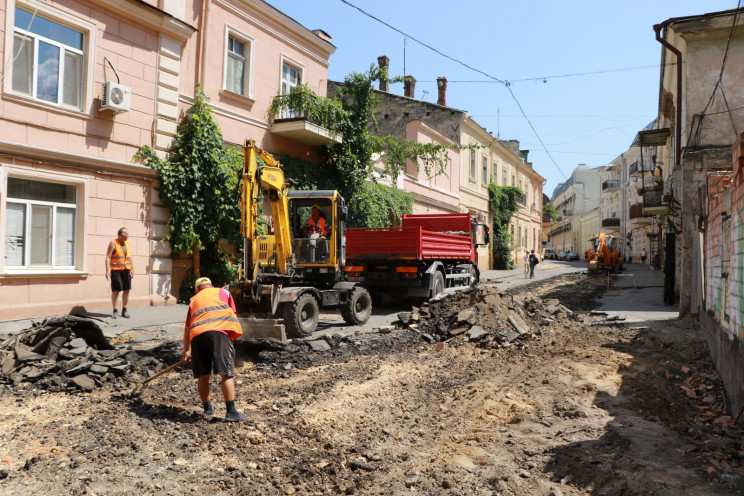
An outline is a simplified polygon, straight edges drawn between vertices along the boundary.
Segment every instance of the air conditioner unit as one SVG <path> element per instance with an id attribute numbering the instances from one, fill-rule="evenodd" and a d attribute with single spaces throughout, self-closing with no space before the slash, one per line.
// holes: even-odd
<path id="1" fill-rule="evenodd" d="M 130 110 L 131 91 L 129 87 L 109 81 L 104 83 L 100 107 L 101 110 L 111 110 L 115 112 L 121 112 Z"/>

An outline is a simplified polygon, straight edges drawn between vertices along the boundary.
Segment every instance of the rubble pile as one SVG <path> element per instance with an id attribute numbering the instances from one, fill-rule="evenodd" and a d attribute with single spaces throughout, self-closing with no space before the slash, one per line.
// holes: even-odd
<path id="1" fill-rule="evenodd" d="M 483 287 L 451 295 L 425 303 L 420 307 L 414 307 L 411 313 L 403 313 L 399 315 L 399 321 L 410 329 L 419 331 L 423 339 L 431 343 L 446 342 L 456 339 L 475 343 L 484 348 L 506 347 L 518 340 L 536 340 L 541 338 L 541 327 L 553 325 L 562 320 L 573 317 L 573 312 L 554 298 L 545 300 L 534 297 L 524 297 L 509 295 L 494 287 Z"/>
<path id="2" fill-rule="evenodd" d="M 143 356 L 129 347 L 115 347 L 110 344 L 97 324 L 93 320 L 67 315 L 47 319 L 41 322 L 34 322 L 32 327 L 0 342 L 0 381 L 15 387 L 28 382 L 40 388 L 52 391 L 90 391 L 108 382 L 121 381 L 124 375 L 136 368 L 141 371 L 162 368 L 162 362 L 151 356 Z"/>

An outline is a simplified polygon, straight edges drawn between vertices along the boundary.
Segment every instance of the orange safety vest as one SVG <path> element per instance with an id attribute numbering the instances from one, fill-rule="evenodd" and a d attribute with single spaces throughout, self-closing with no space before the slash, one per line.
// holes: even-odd
<path id="1" fill-rule="evenodd" d="M 196 295 L 191 298 L 189 306 L 190 312 L 190 316 L 189 339 L 191 340 L 198 335 L 208 331 L 225 331 L 233 342 L 242 334 L 242 329 L 235 313 L 229 305 L 220 299 L 220 288 L 206 288 L 199 291 Z"/>
<path id="2" fill-rule="evenodd" d="M 314 220 L 311 216 L 308 220 L 308 222 L 312 229 L 312 232 L 317 232 L 324 236 L 328 234 L 328 231 L 326 225 L 326 220 L 324 216 L 319 216 L 317 226 Z"/>
<path id="3" fill-rule="evenodd" d="M 124 242 L 126 250 L 126 255 L 118 239 L 115 239 L 115 250 L 110 259 L 110 270 L 132 270 L 131 259 L 131 253 L 128 241 Z"/>

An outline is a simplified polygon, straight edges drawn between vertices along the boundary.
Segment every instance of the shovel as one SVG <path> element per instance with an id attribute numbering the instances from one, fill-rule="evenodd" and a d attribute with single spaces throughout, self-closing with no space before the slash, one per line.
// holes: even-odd
<path id="1" fill-rule="evenodd" d="M 157 373 L 151 377 L 141 382 L 130 394 L 130 398 L 138 397 L 141 393 L 145 385 L 153 380 L 166 373 L 188 362 L 183 359 L 178 362 Z"/>

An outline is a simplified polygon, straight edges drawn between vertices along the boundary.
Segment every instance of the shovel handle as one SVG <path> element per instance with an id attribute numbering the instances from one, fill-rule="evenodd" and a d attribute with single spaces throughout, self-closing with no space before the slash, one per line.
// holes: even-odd
<path id="1" fill-rule="evenodd" d="M 151 377 L 143 381 L 142 384 L 145 384 L 170 371 L 176 368 L 181 365 L 185 364 L 186 360 L 183 359 L 178 362 L 157 373 Z"/>

